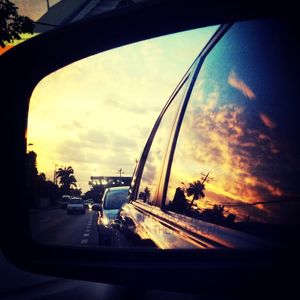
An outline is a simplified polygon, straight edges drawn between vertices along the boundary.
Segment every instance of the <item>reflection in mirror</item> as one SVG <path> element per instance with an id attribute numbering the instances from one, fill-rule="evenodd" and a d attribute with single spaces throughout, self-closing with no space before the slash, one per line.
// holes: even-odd
<path id="1" fill-rule="evenodd" d="M 294 233 L 295 224 L 299 224 L 299 215 L 300 209 L 298 176 L 300 169 L 299 149 L 300 143 L 299 130 L 296 130 L 299 117 L 299 103 L 294 102 L 298 94 L 296 81 L 289 61 L 288 48 L 283 49 L 284 41 L 279 22 L 263 22 L 234 24 L 211 52 L 202 66 L 190 99 L 181 128 L 173 161 L 166 202 L 167 210 L 194 219 L 256 236 L 276 245 L 283 245 L 287 243 L 296 243 Z M 252 34 L 259 28 L 259 37 Z M 247 43 L 251 43 L 251 47 L 246 47 Z M 238 243 L 231 246 L 242 246 Z"/>
<path id="2" fill-rule="evenodd" d="M 28 119 L 27 138 L 26 171 L 27 202 L 29 206 L 32 236 L 35 241 L 45 244 L 76 246 L 100 246 L 129 247 L 134 246 L 120 230 L 120 225 L 116 219 L 120 208 L 127 200 L 127 195 L 133 172 L 138 162 L 138 158 L 155 121 L 164 104 L 186 71 L 217 28 L 211 27 L 171 35 L 145 41 L 115 49 L 78 61 L 47 76 L 36 86 L 31 98 Z"/>

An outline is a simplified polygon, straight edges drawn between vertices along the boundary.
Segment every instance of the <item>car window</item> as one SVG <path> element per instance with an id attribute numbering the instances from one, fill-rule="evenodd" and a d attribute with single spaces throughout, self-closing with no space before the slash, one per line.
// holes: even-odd
<path id="1" fill-rule="evenodd" d="M 138 198 L 149 204 L 159 206 L 160 204 L 156 197 L 156 193 L 158 189 L 159 185 L 160 177 L 168 145 L 171 137 L 171 133 L 175 123 L 179 109 L 181 103 L 185 94 L 188 83 L 189 75 L 187 75 L 182 85 L 176 94 L 174 98 L 170 104 L 167 110 L 164 114 L 161 120 L 147 157 L 143 171 L 139 188 Z"/>
<path id="2" fill-rule="evenodd" d="M 291 104 L 293 99 L 297 97 L 296 72 L 293 68 L 293 62 L 289 62 L 290 41 L 283 36 L 284 29 L 278 21 L 254 21 L 238 23 L 232 26 L 207 57 L 199 74 L 187 108 L 178 139 L 170 175 L 165 209 L 209 222 L 269 237 L 276 235 L 279 231 L 279 224 L 299 223 L 299 187 L 297 180 L 300 169 L 298 120 L 299 104 Z"/>
<path id="3" fill-rule="evenodd" d="M 119 191 L 111 191 L 107 192 L 104 202 L 104 209 L 118 209 L 127 201 L 128 191 L 129 190 L 121 190 Z"/>

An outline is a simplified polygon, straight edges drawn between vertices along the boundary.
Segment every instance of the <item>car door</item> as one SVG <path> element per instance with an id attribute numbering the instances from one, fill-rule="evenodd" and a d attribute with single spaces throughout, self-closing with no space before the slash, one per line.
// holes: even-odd
<path id="1" fill-rule="evenodd" d="M 160 248 L 183 248 L 188 247 L 211 248 L 219 247 L 242 248 L 278 246 L 292 242 L 293 223 L 297 223 L 298 200 L 299 190 L 296 183 L 297 174 L 300 168 L 299 157 L 299 133 L 296 129 L 299 104 L 293 102 L 297 95 L 296 83 L 297 73 L 288 57 L 294 57 L 293 48 L 293 37 L 287 36 L 284 22 L 277 20 L 259 20 L 223 26 L 196 60 L 193 72 L 189 74 L 190 80 L 183 83 L 179 88 L 175 96 L 162 113 L 147 144 L 138 169 L 132 195 L 131 210 L 127 212 L 127 217 L 135 213 L 133 220 L 135 232 L 141 236 L 150 239 Z"/>

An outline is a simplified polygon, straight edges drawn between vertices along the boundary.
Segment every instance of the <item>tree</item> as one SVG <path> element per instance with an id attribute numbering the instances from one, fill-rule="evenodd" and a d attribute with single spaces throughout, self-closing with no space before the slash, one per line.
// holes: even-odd
<path id="1" fill-rule="evenodd" d="M 100 185 L 96 185 L 91 188 L 91 190 L 86 192 L 85 194 L 85 198 L 87 199 L 92 198 L 95 203 L 99 203 L 101 200 L 103 196 L 105 190 L 105 186 L 101 184 Z"/>
<path id="2" fill-rule="evenodd" d="M 187 206 L 187 201 L 185 196 L 184 191 L 182 188 L 178 187 L 177 186 L 176 190 L 172 203 L 170 201 L 170 210 L 174 211 L 175 212 L 183 214 L 186 210 Z"/>
<path id="3" fill-rule="evenodd" d="M 38 174 L 36 158 L 37 160 L 37 154 L 33 151 L 31 151 L 26 154 L 26 167 L 25 169 L 26 173 L 25 177 L 26 189 L 26 196 L 27 202 L 30 207 L 34 207 L 38 198 L 38 186 L 37 188 L 38 182 Z"/>
<path id="4" fill-rule="evenodd" d="M 36 159 L 37 161 L 37 154 L 33 151 L 31 151 L 26 154 L 26 178 L 27 184 L 34 182 L 37 180 L 38 172 L 37 168 L 37 164 Z"/>
<path id="5" fill-rule="evenodd" d="M 59 198 L 60 196 L 59 190 L 58 186 L 49 180 L 46 179 L 46 175 L 43 173 L 39 173 L 37 177 L 37 183 L 38 197 L 41 198 L 48 198 L 49 200 L 51 205 L 55 205 L 55 200 Z"/>
<path id="6" fill-rule="evenodd" d="M 3 49 L 5 47 L 5 43 L 10 43 L 21 38 L 20 34 L 25 33 L 29 33 L 33 34 L 33 26 L 34 28 L 33 22 L 29 17 L 23 16 L 18 15 L 17 8 L 14 3 L 13 3 L 8 0 L 0 0 L 0 45 Z"/>
<path id="7" fill-rule="evenodd" d="M 192 202 L 190 204 L 190 209 L 191 209 L 193 204 L 195 200 L 198 200 L 205 197 L 204 191 L 205 187 L 204 183 L 203 183 L 198 180 L 197 180 L 192 183 L 189 183 L 189 187 L 186 189 L 187 195 L 188 196 L 193 196 Z"/>
<path id="8" fill-rule="evenodd" d="M 56 172 L 56 178 L 59 179 L 60 188 L 62 192 L 66 194 L 70 193 L 71 188 L 72 186 L 77 187 L 76 183 L 77 181 L 74 176 L 74 170 L 71 166 L 67 166 L 69 167 L 59 168 Z"/>

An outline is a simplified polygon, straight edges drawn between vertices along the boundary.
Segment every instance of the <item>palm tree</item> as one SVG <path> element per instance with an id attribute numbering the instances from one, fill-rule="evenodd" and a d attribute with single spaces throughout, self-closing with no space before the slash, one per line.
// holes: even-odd
<path id="1" fill-rule="evenodd" d="M 56 172 L 56 178 L 59 178 L 59 182 L 61 190 L 65 193 L 70 192 L 71 185 L 72 186 L 77 187 L 76 183 L 77 181 L 74 176 L 74 170 L 71 166 L 67 166 L 69 167 L 59 168 Z"/>
<path id="2" fill-rule="evenodd" d="M 205 197 L 204 191 L 205 187 L 204 183 L 199 181 L 200 180 L 197 180 L 192 183 L 189 183 L 189 186 L 186 190 L 187 194 L 187 196 L 193 196 L 192 203 L 191 201 L 190 206 L 189 208 L 191 209 L 194 202 L 194 201 Z"/>

